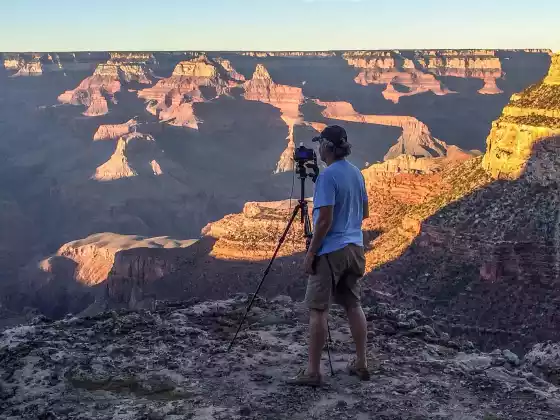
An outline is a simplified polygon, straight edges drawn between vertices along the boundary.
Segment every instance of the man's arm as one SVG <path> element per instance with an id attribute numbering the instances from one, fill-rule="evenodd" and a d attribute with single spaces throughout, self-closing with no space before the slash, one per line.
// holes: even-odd
<path id="1" fill-rule="evenodd" d="M 369 218 L 369 204 L 367 200 L 365 201 L 363 201 L 363 220 Z"/>
<path id="2" fill-rule="evenodd" d="M 367 190 L 366 188 L 365 179 L 362 173 L 362 204 L 363 216 L 363 220 L 369 218 L 369 207 Z"/>
<path id="3" fill-rule="evenodd" d="M 315 227 L 315 229 L 308 253 L 316 255 L 321 246 L 324 239 L 328 233 L 331 228 L 333 219 L 333 206 L 325 206 L 319 208 L 319 213 L 317 221 Z"/>

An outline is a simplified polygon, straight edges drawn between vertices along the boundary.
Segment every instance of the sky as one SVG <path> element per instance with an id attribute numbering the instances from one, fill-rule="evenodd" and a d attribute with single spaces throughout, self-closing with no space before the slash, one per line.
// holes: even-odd
<path id="1" fill-rule="evenodd" d="M 465 48 L 547 48 L 560 52 L 560 0 L 470 0 L 466 1 L 438 0 L 163 0 L 0 0 L 0 52 L 42 51 L 189 50 L 311 50 Z"/>

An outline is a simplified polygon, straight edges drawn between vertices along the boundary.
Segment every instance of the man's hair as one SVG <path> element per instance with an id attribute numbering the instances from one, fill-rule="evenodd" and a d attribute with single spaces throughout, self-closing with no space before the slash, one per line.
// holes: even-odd
<path id="1" fill-rule="evenodd" d="M 317 139 L 322 140 L 327 142 L 326 145 L 334 154 L 336 159 L 341 159 L 345 158 L 351 154 L 351 145 L 352 144 L 348 143 L 347 136 L 345 129 L 337 125 L 333 125 L 325 128 Z"/>

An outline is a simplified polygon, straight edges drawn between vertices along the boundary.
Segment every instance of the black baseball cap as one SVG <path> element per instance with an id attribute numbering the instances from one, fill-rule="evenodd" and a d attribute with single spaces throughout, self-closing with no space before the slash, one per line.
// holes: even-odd
<path id="1" fill-rule="evenodd" d="M 336 146 L 339 146 L 347 141 L 347 134 L 345 129 L 340 126 L 336 125 L 332 125 L 327 127 L 323 130 L 319 136 L 313 138 L 312 141 L 316 142 L 320 141 L 324 139 L 331 142 Z"/>

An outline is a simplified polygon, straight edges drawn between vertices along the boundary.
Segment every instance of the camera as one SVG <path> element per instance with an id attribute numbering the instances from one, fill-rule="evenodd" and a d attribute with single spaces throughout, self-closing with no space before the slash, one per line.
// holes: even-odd
<path id="1" fill-rule="evenodd" d="M 316 154 L 314 150 L 309 148 L 306 148 L 302 143 L 296 150 L 295 148 L 294 157 L 294 161 L 301 165 L 307 162 L 316 161 Z"/>
<path id="2" fill-rule="evenodd" d="M 299 178 L 303 180 L 308 177 L 310 177 L 314 183 L 319 175 L 319 168 L 317 162 L 317 156 L 314 149 L 306 148 L 301 142 L 299 147 L 295 149 L 293 158 L 296 165 L 296 172 L 299 176 Z M 308 169 L 312 171 L 312 173 L 308 173 Z"/>

